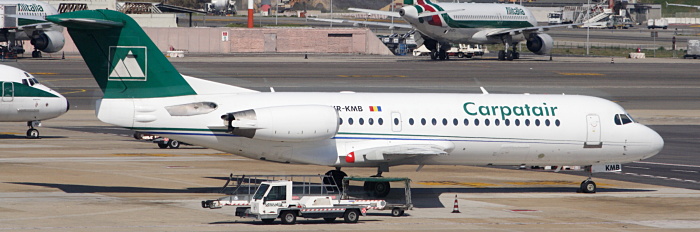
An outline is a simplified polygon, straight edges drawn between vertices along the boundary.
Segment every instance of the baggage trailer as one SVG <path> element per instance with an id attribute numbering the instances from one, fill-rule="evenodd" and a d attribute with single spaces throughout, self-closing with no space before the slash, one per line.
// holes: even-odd
<path id="1" fill-rule="evenodd" d="M 297 175 L 293 176 L 304 181 L 276 180 L 258 182 L 260 177 L 281 177 L 279 176 L 242 176 L 235 179 L 231 176 L 225 187 L 234 179 L 238 182 L 235 192 L 251 193 L 249 188 L 253 185 L 258 185 L 252 195 L 248 194 L 234 195 L 212 200 L 202 201 L 202 208 L 218 209 L 227 206 L 236 206 L 235 215 L 260 220 L 266 223 L 272 223 L 279 217 L 283 224 L 295 224 L 298 217 L 311 218 L 322 218 L 327 222 L 333 222 L 338 218 L 343 218 L 346 223 L 356 223 L 360 216 L 365 216 L 367 211 L 371 209 L 383 209 L 387 203 L 382 200 L 341 199 L 342 194 L 335 182 L 328 183 L 329 176 L 318 175 L 312 176 Z M 310 179 L 318 179 L 320 183 L 312 183 Z"/>
<path id="2" fill-rule="evenodd" d="M 397 178 L 387 177 L 361 177 L 352 176 L 343 178 L 343 194 L 342 199 L 352 199 L 350 181 L 360 181 L 365 182 L 362 193 L 359 195 L 369 193 L 368 189 L 372 189 L 374 188 L 371 183 L 404 182 L 404 194 L 396 199 L 391 199 L 391 195 L 388 199 L 385 199 L 386 205 L 382 208 L 376 210 L 391 210 L 391 215 L 395 217 L 403 216 L 406 210 L 410 210 L 413 208 L 410 184 L 411 180 L 408 178 L 395 177 Z"/>

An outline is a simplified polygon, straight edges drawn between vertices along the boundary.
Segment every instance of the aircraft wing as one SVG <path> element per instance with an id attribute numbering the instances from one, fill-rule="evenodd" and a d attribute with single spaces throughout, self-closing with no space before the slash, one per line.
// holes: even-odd
<path id="1" fill-rule="evenodd" d="M 506 28 L 499 30 L 493 30 L 485 35 L 489 37 L 494 36 L 498 36 L 508 34 L 516 35 L 518 34 L 536 32 L 543 32 L 549 30 L 550 28 L 563 27 L 570 27 L 582 25 L 584 24 L 561 24 L 563 25 L 559 25 L 539 26 L 535 27 L 513 28 Z"/>
<path id="2" fill-rule="evenodd" d="M 368 25 L 381 26 L 399 28 L 403 28 L 412 29 L 413 27 L 409 24 L 393 23 L 395 24 L 383 22 L 364 21 L 354 20 L 332 19 L 314 18 L 312 18 L 313 20 L 320 21 L 338 23 L 351 23 L 356 26 L 357 25 L 361 24 Z"/>
<path id="3" fill-rule="evenodd" d="M 398 12 L 385 11 L 379 10 L 364 9 L 358 8 L 348 8 L 348 10 L 354 11 L 367 13 L 370 14 L 384 15 L 392 17 L 401 17 Z"/>
<path id="4" fill-rule="evenodd" d="M 371 146 L 353 152 L 354 157 L 352 158 L 360 162 L 377 162 L 394 161 L 412 158 L 433 156 L 446 155 L 452 150 L 454 149 L 454 143 L 447 141 L 427 141 L 423 143 L 419 142 L 386 146 Z"/>
<path id="5" fill-rule="evenodd" d="M 688 7 L 700 9 L 700 5 L 694 5 L 678 4 L 671 4 L 667 2 L 666 1 L 666 5 L 669 6 L 675 6 Z"/>

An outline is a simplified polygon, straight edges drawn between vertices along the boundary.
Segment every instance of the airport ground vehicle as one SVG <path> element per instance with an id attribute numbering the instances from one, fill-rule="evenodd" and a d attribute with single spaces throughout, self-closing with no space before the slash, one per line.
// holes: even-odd
<path id="1" fill-rule="evenodd" d="M 488 52 L 485 46 L 478 44 L 461 44 L 450 47 L 452 48 L 448 50 L 447 49 L 446 53 L 448 57 L 468 58 L 472 58 L 474 56 L 482 56 Z M 422 46 L 412 52 L 414 56 L 425 56 L 430 55 L 431 51 L 424 47 L 426 46 Z"/>
<path id="2" fill-rule="evenodd" d="M 660 28 L 667 29 L 668 27 L 668 20 L 666 19 L 649 19 L 647 23 L 647 28 L 649 29 L 656 28 Z"/>
<path id="3" fill-rule="evenodd" d="M 214 200 L 202 201 L 202 208 L 218 209 L 227 206 L 236 206 L 235 216 L 254 218 L 270 224 L 280 217 L 283 224 L 295 224 L 297 217 L 312 218 L 322 218 L 327 222 L 333 222 L 338 218 L 342 218 L 347 223 L 356 223 L 360 216 L 365 216 L 368 209 L 383 209 L 387 203 L 382 200 L 348 199 L 342 199 L 342 194 L 336 183 L 324 181 L 330 176 L 317 175 L 305 176 L 306 175 L 287 176 L 286 179 L 298 178 L 303 181 L 282 180 L 260 181 L 271 177 L 286 178 L 279 176 L 238 176 L 234 178 L 233 174 L 225 186 L 231 181 L 239 182 L 234 192 L 250 193 L 251 186 L 258 185 L 253 195 L 244 194 L 228 196 Z M 317 179 L 321 183 L 312 183 L 312 179 Z"/>
<path id="4" fill-rule="evenodd" d="M 686 53 L 686 55 L 684 55 L 684 59 L 688 59 L 691 58 L 696 59 L 700 58 L 700 40 L 688 40 L 688 45 Z"/>
<path id="5" fill-rule="evenodd" d="M 180 147 L 180 145 L 188 145 L 190 144 L 180 142 L 180 141 L 154 135 L 137 132 L 134 133 L 134 138 L 138 140 L 147 140 L 152 141 L 152 142 L 157 144 L 159 148 L 163 149 L 167 148 L 176 149 Z"/>
<path id="6" fill-rule="evenodd" d="M 404 194 L 396 199 L 389 198 L 385 199 L 386 204 L 383 208 L 379 208 L 376 210 L 391 210 L 391 215 L 395 217 L 403 216 L 406 210 L 410 210 L 413 208 L 410 184 L 411 180 L 407 178 L 387 177 L 358 177 L 352 176 L 343 178 L 343 192 L 342 199 L 352 199 L 352 189 L 350 185 L 350 181 L 361 181 L 365 183 L 364 190 L 359 194 L 373 193 L 373 191 L 366 191 L 375 188 L 372 186 L 367 186 L 373 184 L 395 182 L 404 182 Z"/>

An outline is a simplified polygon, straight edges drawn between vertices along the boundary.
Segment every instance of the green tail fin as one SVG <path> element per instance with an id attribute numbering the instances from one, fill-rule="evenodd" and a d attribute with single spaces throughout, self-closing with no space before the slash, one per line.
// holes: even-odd
<path id="1" fill-rule="evenodd" d="M 108 10 L 91 10 L 89 11 L 79 11 L 47 16 L 47 20 L 66 27 L 74 42 L 104 94 L 104 98 L 147 98 L 192 95 L 197 94 L 182 76 L 165 57 L 143 30 L 132 18 L 120 12 Z"/>

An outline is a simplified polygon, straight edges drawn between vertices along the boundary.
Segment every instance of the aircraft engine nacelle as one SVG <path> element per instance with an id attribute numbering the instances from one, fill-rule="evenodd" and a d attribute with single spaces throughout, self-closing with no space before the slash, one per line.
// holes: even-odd
<path id="1" fill-rule="evenodd" d="M 527 48 L 532 52 L 539 55 L 549 54 L 553 46 L 553 39 L 548 34 L 540 33 L 532 33 L 534 34 L 530 34 L 527 40 Z"/>
<path id="2" fill-rule="evenodd" d="M 54 53 L 59 51 L 63 48 L 65 43 L 65 39 L 63 35 L 60 31 L 35 31 L 32 36 L 30 42 L 35 48 L 44 52 L 50 53 Z"/>
<path id="3" fill-rule="evenodd" d="M 312 105 L 301 105 L 297 106 L 283 106 L 259 108 L 225 114 L 221 116 L 228 129 L 228 133 L 244 137 L 269 141 L 292 142 L 300 142 L 315 141 L 327 139 L 334 137 L 337 133 L 339 128 L 339 117 L 337 111 L 332 106 Z"/>

